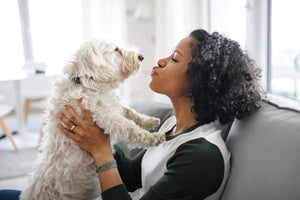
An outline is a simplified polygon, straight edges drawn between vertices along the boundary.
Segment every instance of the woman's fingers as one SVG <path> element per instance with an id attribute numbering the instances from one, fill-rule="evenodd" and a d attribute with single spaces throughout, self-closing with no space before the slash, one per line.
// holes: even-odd
<path id="1" fill-rule="evenodd" d="M 75 134 L 66 128 L 61 124 L 59 124 L 58 127 L 61 131 L 62 132 L 68 137 L 72 139 L 76 142 L 78 142 L 79 138 L 79 135 Z"/>
<path id="2" fill-rule="evenodd" d="M 82 104 L 82 98 L 81 98 L 77 100 L 77 102 L 80 108 L 85 119 L 89 121 L 89 122 L 93 122 L 92 116 L 91 115 L 91 111 L 84 108 Z"/>
<path id="3" fill-rule="evenodd" d="M 67 128 L 68 126 L 68 129 L 72 129 L 72 127 L 76 124 L 74 124 L 67 118 L 66 117 L 62 112 L 60 115 L 60 118 L 63 123 Z"/>
<path id="4" fill-rule="evenodd" d="M 63 123 L 66 127 L 63 128 L 67 128 L 70 132 L 74 134 L 75 133 L 80 135 L 81 133 L 81 129 L 82 131 L 81 127 L 75 124 L 70 120 L 62 113 L 60 113 L 60 118 Z"/>
<path id="5" fill-rule="evenodd" d="M 68 105 L 65 106 L 65 107 L 72 121 L 75 122 L 76 125 L 80 125 L 81 127 L 85 128 L 85 124 L 84 120 L 80 118 L 72 107 Z"/>

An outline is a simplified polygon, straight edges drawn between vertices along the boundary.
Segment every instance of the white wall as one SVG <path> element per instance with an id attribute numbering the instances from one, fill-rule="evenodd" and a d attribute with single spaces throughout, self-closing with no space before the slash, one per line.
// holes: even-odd
<path id="1" fill-rule="evenodd" d="M 138 47 L 140 52 L 143 54 L 144 58 L 142 66 L 136 75 L 132 76 L 128 80 L 125 84 L 127 84 L 128 95 L 129 99 L 144 98 L 149 99 L 153 99 L 153 93 L 148 86 L 150 81 L 150 73 L 155 63 L 154 56 L 153 51 L 154 53 L 154 15 L 153 11 L 154 5 L 153 1 L 149 0 L 126 0 L 126 25 L 127 39 L 128 43 L 132 44 Z"/>
<path id="2" fill-rule="evenodd" d="M 165 57 L 171 54 L 172 50 L 180 40 L 187 36 L 192 30 L 201 28 L 208 30 L 208 0 L 155 0 L 155 60 Z M 166 102 L 170 103 L 166 97 L 161 95 L 155 95 L 153 100 L 159 101 Z"/>

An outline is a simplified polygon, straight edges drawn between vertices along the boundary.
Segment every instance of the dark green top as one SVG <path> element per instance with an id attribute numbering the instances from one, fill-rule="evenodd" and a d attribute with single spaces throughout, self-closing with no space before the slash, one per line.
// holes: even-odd
<path id="1" fill-rule="evenodd" d="M 215 144 L 211 143 L 204 138 L 200 138 L 191 140 L 179 146 L 174 154 L 167 162 L 167 170 L 158 182 L 153 185 L 144 195 L 141 199 L 146 200 L 198 200 L 203 199 L 217 191 L 222 183 L 224 174 L 224 162 L 223 157 L 219 149 Z M 141 162 L 146 150 L 139 152 L 135 157 L 130 159 L 125 156 L 121 149 L 117 147 L 115 158 L 117 161 L 120 175 L 124 184 L 118 185 L 103 192 L 102 195 L 103 200 L 128 200 L 132 198 L 128 195 L 128 191 L 132 192 L 141 187 L 142 187 L 141 176 Z M 166 136 L 168 140 L 176 138 L 176 134 L 175 136 Z M 192 131 L 188 130 L 181 134 Z M 193 129 L 197 127 L 190 127 Z"/>

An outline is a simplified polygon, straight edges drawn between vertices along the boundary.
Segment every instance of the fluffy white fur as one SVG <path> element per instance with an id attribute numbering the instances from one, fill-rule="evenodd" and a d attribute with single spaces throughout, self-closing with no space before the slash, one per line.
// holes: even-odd
<path id="1" fill-rule="evenodd" d="M 95 171 L 96 168 L 95 163 L 91 155 L 82 149 L 73 141 L 60 132 L 57 126 L 61 122 L 57 116 L 58 113 L 63 112 L 67 115 L 64 109 L 64 105 L 71 105 L 81 117 L 83 117 L 79 107 L 76 102 L 76 99 L 83 98 L 82 102 L 85 108 L 91 110 L 94 121 L 110 135 L 112 141 L 124 141 L 131 147 L 147 147 L 159 144 L 165 139 L 164 135 L 160 133 L 150 133 L 146 131 L 160 124 L 158 119 L 139 114 L 130 108 L 121 106 L 120 100 L 115 91 L 123 81 L 138 70 L 140 66 L 139 54 L 134 51 L 130 51 L 118 48 L 116 45 L 103 41 L 93 40 L 85 43 L 77 50 L 74 56 L 64 68 L 64 75 L 54 85 L 54 93 L 51 98 L 45 117 L 46 125 L 44 129 L 45 134 L 36 166 L 30 176 L 30 181 L 27 187 L 21 192 L 21 200 L 52 200 L 56 199 L 63 200 L 67 199 L 78 200 L 86 200 L 100 198 L 100 187 L 98 177 Z"/>

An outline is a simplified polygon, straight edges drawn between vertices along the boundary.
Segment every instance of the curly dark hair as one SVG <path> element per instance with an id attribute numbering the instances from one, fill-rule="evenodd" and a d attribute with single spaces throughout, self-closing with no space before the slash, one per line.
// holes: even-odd
<path id="1" fill-rule="evenodd" d="M 192 62 L 188 64 L 187 74 L 190 81 L 190 97 L 192 101 L 192 110 L 196 115 L 196 120 L 203 123 L 209 123 L 218 119 L 223 124 L 231 121 L 235 118 L 240 119 L 249 115 L 260 108 L 261 104 L 261 88 L 259 84 L 261 70 L 255 66 L 254 62 L 236 41 L 227 38 L 216 32 L 209 34 L 205 30 L 199 29 L 190 33 L 189 36 L 193 38 Z"/>

